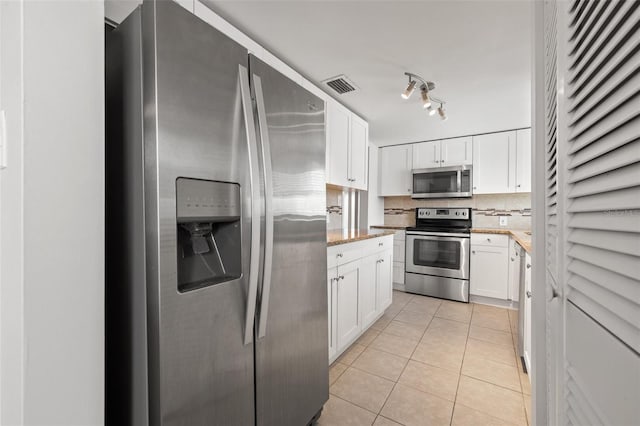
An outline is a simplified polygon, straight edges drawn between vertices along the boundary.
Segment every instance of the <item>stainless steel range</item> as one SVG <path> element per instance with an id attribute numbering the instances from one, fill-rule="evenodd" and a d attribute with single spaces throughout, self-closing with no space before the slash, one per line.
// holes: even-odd
<path id="1" fill-rule="evenodd" d="M 416 213 L 416 226 L 407 228 L 406 237 L 406 255 L 405 288 L 408 292 L 465 302 L 469 302 L 470 246 L 470 232 L 472 225 L 471 208 L 417 208 Z"/>

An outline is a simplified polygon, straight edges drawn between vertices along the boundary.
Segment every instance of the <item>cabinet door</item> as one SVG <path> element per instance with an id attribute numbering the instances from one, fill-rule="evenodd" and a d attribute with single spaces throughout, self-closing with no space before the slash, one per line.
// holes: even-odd
<path id="1" fill-rule="evenodd" d="M 342 186 L 349 186 L 348 174 L 349 150 L 350 120 L 350 112 L 337 103 L 332 101 L 327 101 L 327 145 L 328 153 L 327 176 L 327 183 Z"/>
<path id="2" fill-rule="evenodd" d="M 336 268 L 328 269 L 327 277 L 328 305 L 328 323 L 329 355 L 329 360 L 336 355 L 336 322 L 334 316 L 336 312 L 334 308 L 336 301 L 334 297 L 336 294 L 335 285 L 336 287 Z"/>
<path id="3" fill-rule="evenodd" d="M 379 255 L 372 255 L 363 259 L 361 264 L 359 277 L 360 293 L 359 297 L 360 303 L 360 308 L 362 316 L 362 325 L 363 329 L 373 322 L 377 314 L 377 286 L 376 277 Z"/>
<path id="4" fill-rule="evenodd" d="M 531 192 L 531 129 L 525 129 L 516 131 L 516 192 Z"/>
<path id="5" fill-rule="evenodd" d="M 359 262 L 351 262 L 351 263 L 343 265 L 338 268 L 338 275 L 336 301 L 336 319 L 337 325 L 336 330 L 337 336 L 336 345 L 337 352 L 341 352 L 346 346 L 352 342 L 359 333 L 361 329 L 361 317 L 358 304 L 359 284 Z"/>
<path id="6" fill-rule="evenodd" d="M 520 272 L 522 259 L 520 257 L 520 247 L 518 243 L 511 239 L 509 243 L 509 276 L 508 299 L 517 302 L 519 298 Z"/>
<path id="7" fill-rule="evenodd" d="M 531 376 L 531 301 L 531 258 L 528 252 L 525 256 L 525 267 L 524 288 L 525 292 L 524 297 L 525 297 L 524 310 L 524 329 L 523 354 L 527 370 L 529 373 L 529 381 Z"/>
<path id="8" fill-rule="evenodd" d="M 515 192 L 515 152 L 516 132 L 507 132 L 495 133 L 473 137 L 473 194 L 502 193 Z"/>
<path id="9" fill-rule="evenodd" d="M 462 137 L 460 138 L 456 138 L 444 140 L 441 143 L 441 157 L 440 162 L 442 166 L 469 165 L 473 163 L 472 150 L 472 137 Z"/>
<path id="10" fill-rule="evenodd" d="M 412 144 L 412 169 L 421 169 L 439 167 L 441 166 L 441 155 L 440 151 L 441 143 L 438 139 L 438 141 L 434 141 Z"/>
<path id="11" fill-rule="evenodd" d="M 379 152 L 379 182 L 380 196 L 404 196 L 411 195 L 411 145 L 404 145 L 400 146 L 382 147 Z"/>
<path id="12" fill-rule="evenodd" d="M 507 300 L 508 278 L 508 248 L 504 247 L 480 246 L 471 245 L 470 273 L 470 294 Z"/>
<path id="13" fill-rule="evenodd" d="M 378 292 L 378 306 L 377 312 L 380 313 L 384 311 L 392 302 L 393 280 L 392 274 L 393 260 L 393 254 L 392 250 L 387 250 L 378 254 L 376 279 Z"/>
<path id="14" fill-rule="evenodd" d="M 368 144 L 368 124 L 358 117 L 352 114 L 351 119 L 350 157 L 349 162 L 350 167 L 349 176 L 350 181 L 349 186 L 358 189 L 367 190 L 367 174 L 368 154 L 367 150 Z"/>

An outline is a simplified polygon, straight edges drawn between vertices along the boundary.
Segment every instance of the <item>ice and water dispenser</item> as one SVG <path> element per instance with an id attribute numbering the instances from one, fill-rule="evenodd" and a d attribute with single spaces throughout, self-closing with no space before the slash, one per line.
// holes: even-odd
<path id="1" fill-rule="evenodd" d="M 177 178 L 176 183 L 177 221 L 177 265 L 178 291 L 185 292 L 240 278 L 241 274 L 241 225 L 240 186 L 236 184 L 185 178 Z"/>

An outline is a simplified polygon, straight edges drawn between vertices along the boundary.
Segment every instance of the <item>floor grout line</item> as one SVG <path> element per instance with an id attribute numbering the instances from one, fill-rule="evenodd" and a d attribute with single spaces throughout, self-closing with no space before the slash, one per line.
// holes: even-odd
<path id="1" fill-rule="evenodd" d="M 412 295 L 405 302 L 395 306 L 400 309 L 386 318 L 390 318 L 382 328 L 376 329 L 370 326 L 376 333 L 375 337 L 366 344 L 356 341 L 360 345 L 365 348 L 353 360 L 350 364 L 341 363 L 346 367 L 334 380 L 334 384 L 351 368 L 358 371 L 392 383 L 391 389 L 377 412 L 371 410 L 334 394 L 331 395 L 375 415 L 373 423 L 380 417 L 402 424 L 397 420 L 381 414 L 389 402 L 391 396 L 400 384 L 417 392 L 435 397 L 452 404 L 449 422 L 450 426 L 453 422 L 453 417 L 458 405 L 499 420 L 503 419 L 473 407 L 469 407 L 458 400 L 462 376 L 509 391 L 520 394 L 526 421 L 530 426 L 529 418 L 526 408 L 526 398 L 531 396 L 525 394 L 522 382 L 524 380 L 518 368 L 517 353 L 513 338 L 512 317 L 507 313 L 509 331 L 474 324 L 474 317 L 482 316 L 481 309 L 477 309 L 477 304 L 472 303 L 468 322 L 437 315 L 438 311 L 445 315 L 444 311 L 439 311 L 447 305 L 442 300 L 433 311 L 430 307 L 426 311 L 412 310 L 404 310 L 413 301 L 423 296 Z M 467 325 L 461 363 L 457 371 L 448 369 L 441 366 L 413 359 L 418 348 L 434 323 L 435 318 Z M 519 391 L 487 380 L 462 373 L 462 369 L 465 361 L 468 357 L 469 339 L 490 345 L 486 348 L 510 348 L 516 359 L 516 364 L 515 368 L 518 376 Z M 410 384 L 401 383 L 400 380 L 411 361 L 452 374 L 457 374 L 456 388 L 453 401 L 432 392 L 426 391 Z M 396 379 L 391 379 L 358 367 L 354 365 L 369 348 L 404 360 L 404 364 Z M 408 357 L 372 345 L 383 333 L 388 336 L 416 343 Z M 471 326 L 487 329 L 502 334 L 510 334 L 512 345 L 505 345 L 471 337 Z M 413 314 L 428 316 L 428 320 L 418 339 L 401 334 L 403 328 L 415 334 L 424 324 L 417 324 L 396 319 L 403 312 Z M 508 367 L 513 365 L 480 355 L 480 359 L 492 361 Z M 394 320 L 397 325 L 396 332 L 387 331 Z M 461 338 L 464 334 L 458 334 Z M 446 329 L 443 334 L 447 335 Z M 495 309 L 506 309 L 499 307 Z"/>

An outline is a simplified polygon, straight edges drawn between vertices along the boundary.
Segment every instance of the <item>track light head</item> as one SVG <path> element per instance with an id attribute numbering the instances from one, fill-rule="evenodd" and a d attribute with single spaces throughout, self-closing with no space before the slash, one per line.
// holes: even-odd
<path id="1" fill-rule="evenodd" d="M 443 121 L 446 121 L 448 118 L 446 112 L 446 111 L 442 105 L 442 103 L 437 110 L 438 110 L 438 113 Z"/>
<path id="2" fill-rule="evenodd" d="M 431 107 L 431 100 L 429 96 L 427 88 L 424 85 L 421 89 L 421 95 L 423 104 L 423 108 L 427 109 Z"/>
<path id="3" fill-rule="evenodd" d="M 434 116 L 436 113 L 436 109 L 431 106 L 429 106 L 426 110 L 429 116 Z"/>
<path id="4" fill-rule="evenodd" d="M 415 80 L 410 80 L 409 84 L 406 89 L 401 95 L 403 99 L 409 99 L 415 90 L 416 82 Z"/>

